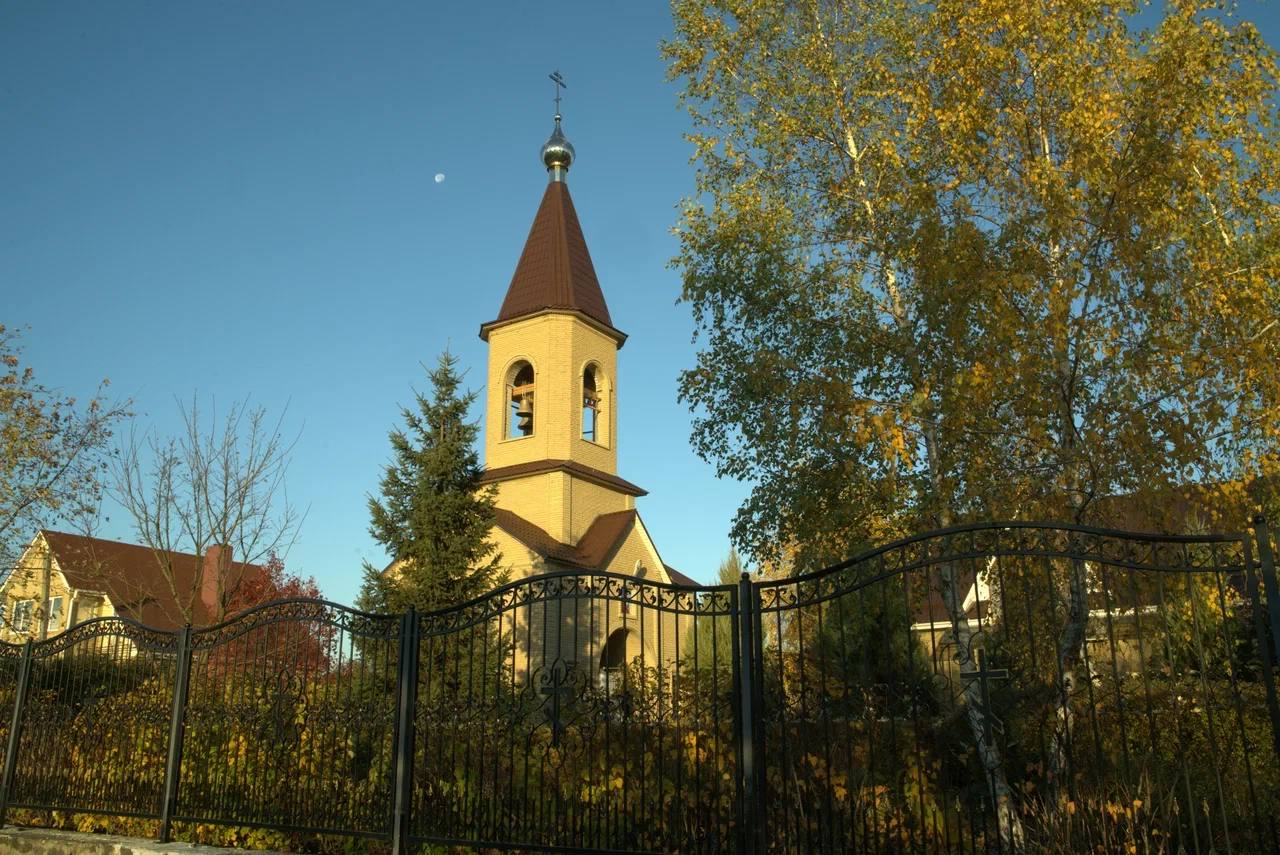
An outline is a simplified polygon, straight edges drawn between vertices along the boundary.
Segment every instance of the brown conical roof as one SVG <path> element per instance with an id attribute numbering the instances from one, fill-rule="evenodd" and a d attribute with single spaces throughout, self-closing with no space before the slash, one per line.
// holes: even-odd
<path id="1" fill-rule="evenodd" d="M 488 330 L 494 326 L 547 310 L 575 311 L 600 324 L 621 343 L 626 337 L 613 326 L 567 186 L 563 181 L 550 181 L 546 189 L 498 316 L 495 320 L 481 327 L 481 337 L 487 339 Z"/>

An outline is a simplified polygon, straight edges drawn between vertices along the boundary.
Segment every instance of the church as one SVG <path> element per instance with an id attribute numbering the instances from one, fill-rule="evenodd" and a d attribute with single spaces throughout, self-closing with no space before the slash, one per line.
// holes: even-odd
<path id="1" fill-rule="evenodd" d="M 694 585 L 692 580 L 664 563 L 635 505 L 647 492 L 618 474 L 618 445 L 620 424 L 618 354 L 628 337 L 614 325 L 568 188 L 567 175 L 576 153 L 561 130 L 561 116 L 557 111 L 553 133 L 540 152 L 549 180 L 497 317 L 481 326 L 480 335 L 488 347 L 483 481 L 496 489 L 496 523 L 489 534 L 512 581 L 560 570 L 602 570 L 654 582 Z M 619 648 L 606 659 L 652 659 L 657 651 L 641 650 L 631 632 L 616 630 L 618 638 L 601 639 L 606 648 Z M 623 608 L 617 627 L 624 627 L 628 616 Z"/>

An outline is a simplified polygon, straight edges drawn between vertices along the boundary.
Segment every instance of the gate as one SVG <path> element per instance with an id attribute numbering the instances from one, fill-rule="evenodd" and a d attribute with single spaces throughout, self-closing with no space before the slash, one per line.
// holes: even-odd
<path id="1" fill-rule="evenodd" d="M 0 808 L 101 814 L 153 820 L 162 838 L 193 824 L 274 828 L 307 848 L 335 833 L 382 840 L 398 853 L 433 844 L 512 849 L 635 852 L 1018 852 L 1023 851 L 1280 852 L 1280 708 L 1277 704 L 1280 601 L 1269 534 L 1260 519 L 1251 535 L 1155 536 L 1056 524 L 1004 523 L 961 526 L 904 539 L 810 575 L 689 588 L 600 572 L 561 572 L 525 578 L 456 608 L 426 614 L 374 615 L 311 599 L 268 603 L 215 627 L 164 632 L 118 618 L 92 620 L 45 642 L 0 646 L 0 744 L 5 748 Z"/>
<path id="2" fill-rule="evenodd" d="M 659 851 L 724 851 L 734 848 L 741 785 L 738 723 L 738 587 L 689 589 L 604 573 L 563 573 L 521 580 L 461 608 L 420 618 L 412 837 L 415 842 L 496 844 L 510 847 Z"/>
<path id="3" fill-rule="evenodd" d="M 903 540 L 815 574 L 757 585 L 755 666 L 760 677 L 759 735 L 760 850 L 843 852 L 1061 851 L 1280 852 L 1275 809 L 1280 803 L 1280 716 L 1277 712 L 1274 635 L 1278 604 L 1266 533 L 1260 526 L 1269 617 L 1264 608 L 1248 536 L 1163 537 L 1061 525 L 1009 523 L 963 526 Z"/>

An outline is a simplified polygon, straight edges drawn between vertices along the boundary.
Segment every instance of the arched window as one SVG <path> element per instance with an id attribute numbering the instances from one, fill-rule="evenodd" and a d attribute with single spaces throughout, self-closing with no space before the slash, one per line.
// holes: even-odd
<path id="1" fill-rule="evenodd" d="M 512 366 L 508 373 L 507 384 L 507 397 L 509 404 L 506 438 L 510 439 L 531 436 L 534 430 L 535 378 L 532 365 L 525 361 L 521 361 Z"/>
<path id="2" fill-rule="evenodd" d="M 584 369 L 582 381 L 582 439 L 606 445 L 608 430 L 604 412 L 605 390 L 603 378 L 598 367 L 594 365 L 589 365 Z"/>
<path id="3" fill-rule="evenodd" d="M 621 596 L 620 613 L 624 618 L 630 614 L 630 602 L 633 595 L 630 585 L 624 584 L 621 590 Z M 645 575 L 646 569 L 640 559 L 635 562 L 635 576 L 642 579 Z"/>

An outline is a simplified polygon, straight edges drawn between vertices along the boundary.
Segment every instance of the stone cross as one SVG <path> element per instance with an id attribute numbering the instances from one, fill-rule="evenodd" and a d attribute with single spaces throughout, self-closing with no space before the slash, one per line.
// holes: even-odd
<path id="1" fill-rule="evenodd" d="M 983 733 L 985 741 L 989 747 L 992 743 L 993 723 L 998 730 L 1002 726 L 992 711 L 990 696 L 990 681 L 1008 679 L 1009 673 L 1007 669 L 987 669 L 985 661 L 985 651 L 980 647 L 976 654 L 977 670 L 960 671 L 960 676 L 970 681 L 966 686 L 966 690 L 975 678 L 980 682 L 980 693 L 981 699 L 978 708 L 983 716 Z"/>
<path id="2" fill-rule="evenodd" d="M 563 679 L 555 679 L 562 673 L 557 670 L 552 672 L 552 682 L 539 688 L 540 693 L 549 698 L 549 706 L 546 711 L 546 719 L 551 728 L 553 746 L 558 745 L 564 726 L 560 718 L 562 698 L 572 692 L 573 688 L 570 684 L 567 671 L 563 672 Z"/>

